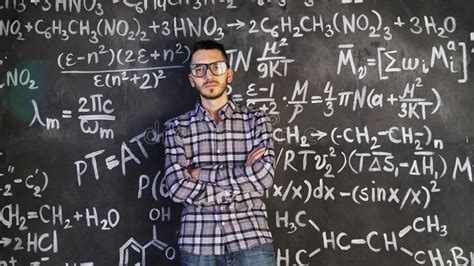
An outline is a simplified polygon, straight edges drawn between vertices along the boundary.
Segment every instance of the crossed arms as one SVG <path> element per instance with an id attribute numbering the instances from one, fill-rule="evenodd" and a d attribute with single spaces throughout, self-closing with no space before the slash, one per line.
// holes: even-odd
<path id="1" fill-rule="evenodd" d="M 263 192 L 273 184 L 274 166 L 274 154 L 271 130 L 271 126 L 266 116 L 261 116 L 256 118 L 255 125 L 255 131 L 254 148 L 248 155 L 244 164 L 236 166 L 232 166 L 224 164 L 207 165 L 200 168 L 189 169 L 181 135 L 170 127 L 165 131 L 165 152 L 166 156 L 165 163 L 165 180 L 169 190 L 172 200 L 176 202 L 184 202 L 195 205 L 206 206 L 232 202 L 235 197 L 247 193 L 257 193 L 263 196 Z"/>

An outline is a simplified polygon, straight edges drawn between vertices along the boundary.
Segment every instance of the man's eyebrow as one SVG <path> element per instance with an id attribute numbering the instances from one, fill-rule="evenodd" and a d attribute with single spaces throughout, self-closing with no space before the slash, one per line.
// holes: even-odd
<path id="1" fill-rule="evenodd" d="M 206 65 L 215 63 L 224 62 L 228 62 L 225 60 L 217 60 L 219 61 L 214 61 L 207 63 L 191 63 L 191 65 Z"/>

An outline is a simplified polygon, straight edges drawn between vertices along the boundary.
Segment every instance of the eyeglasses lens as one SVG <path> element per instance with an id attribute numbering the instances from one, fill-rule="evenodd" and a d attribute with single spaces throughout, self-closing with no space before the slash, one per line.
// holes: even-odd
<path id="1" fill-rule="evenodd" d="M 225 62 L 213 62 L 215 63 L 205 64 L 197 64 L 193 66 L 192 65 L 191 71 L 192 75 L 196 77 L 201 77 L 205 76 L 208 69 L 210 69 L 210 70 L 214 75 L 219 76 L 225 73 L 227 69 L 227 63 Z"/>

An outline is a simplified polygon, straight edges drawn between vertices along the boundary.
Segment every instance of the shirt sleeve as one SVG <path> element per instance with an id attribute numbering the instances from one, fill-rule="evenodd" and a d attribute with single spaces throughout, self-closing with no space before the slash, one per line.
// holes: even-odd
<path id="1" fill-rule="evenodd" d="M 186 157 L 181 136 L 178 133 L 176 128 L 171 127 L 167 127 L 165 134 L 165 182 L 169 190 L 170 196 L 173 201 L 179 203 L 185 202 L 191 204 L 201 206 L 210 206 L 218 204 L 227 203 L 232 201 L 233 195 L 228 191 L 223 188 L 216 185 L 192 179 L 188 171 L 188 161 Z"/>
<path id="2" fill-rule="evenodd" d="M 254 149 L 258 147 L 265 147 L 266 151 L 260 159 L 251 165 L 247 166 L 243 166 L 213 165 L 201 167 L 199 179 L 212 184 L 217 184 L 221 189 L 230 190 L 233 194 L 237 194 L 251 192 L 257 192 L 261 193 L 270 188 L 273 183 L 274 175 L 274 164 L 275 158 L 272 135 L 272 128 L 268 118 L 262 111 L 256 118 L 254 132 L 255 130 L 253 145 Z"/>

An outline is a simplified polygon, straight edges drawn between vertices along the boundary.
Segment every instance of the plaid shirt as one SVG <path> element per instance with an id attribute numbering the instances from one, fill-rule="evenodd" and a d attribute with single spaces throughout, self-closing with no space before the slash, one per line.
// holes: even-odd
<path id="1" fill-rule="evenodd" d="M 274 166 L 274 155 L 271 126 L 268 119 L 262 111 L 236 106 L 230 99 L 218 112 L 220 119 L 217 125 L 198 102 L 193 110 L 166 122 L 165 143 L 166 163 L 165 178 L 172 200 L 184 203 L 181 220 L 181 228 L 178 241 L 180 249 L 190 253 L 202 255 L 220 255 L 230 252 L 246 249 L 273 241 L 267 222 L 266 206 L 261 199 L 265 191 L 273 184 Z M 256 147 L 267 147 L 266 151 L 260 159 L 250 166 L 244 166 L 248 155 Z M 198 180 L 193 180 L 188 172 L 189 168 L 201 168 Z"/>

